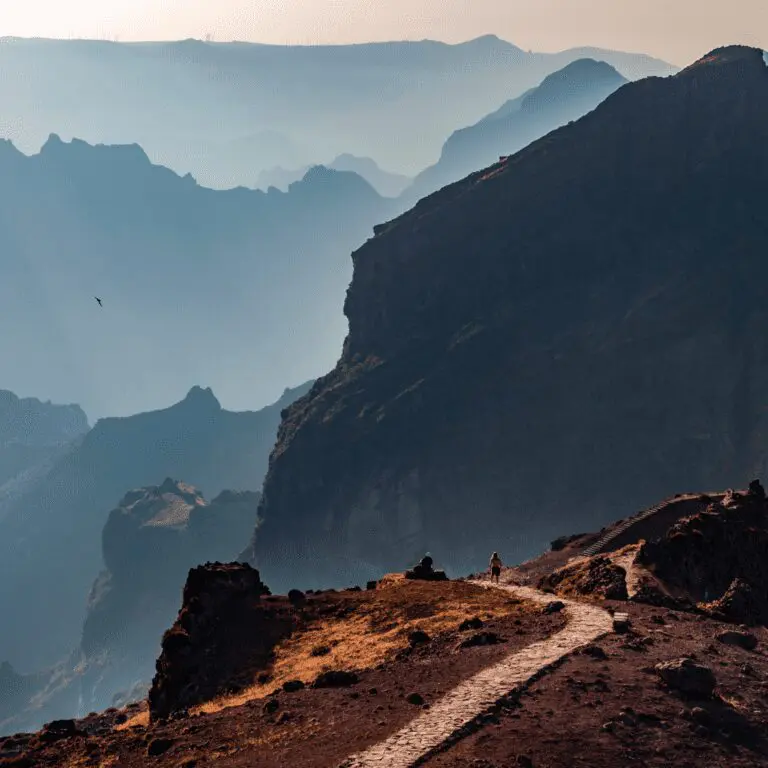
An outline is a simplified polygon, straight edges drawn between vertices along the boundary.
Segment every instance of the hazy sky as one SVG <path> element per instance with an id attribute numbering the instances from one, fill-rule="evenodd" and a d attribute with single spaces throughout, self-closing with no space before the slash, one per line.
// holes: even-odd
<path id="1" fill-rule="evenodd" d="M 378 40 L 431 38 L 455 43 L 491 32 L 529 50 L 552 51 L 585 44 L 644 52 L 684 65 L 716 46 L 737 42 L 768 48 L 768 0 L 731 0 L 725 3 L 714 0 L 1 0 L 0 35 L 59 37 L 103 37 L 130 40 L 202 38 L 209 32 L 220 42 L 233 39 L 275 43 L 342 43 Z"/>

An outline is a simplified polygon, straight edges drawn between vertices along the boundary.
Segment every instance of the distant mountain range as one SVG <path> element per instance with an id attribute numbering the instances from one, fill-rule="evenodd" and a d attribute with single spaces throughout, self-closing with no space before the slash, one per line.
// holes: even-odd
<path id="1" fill-rule="evenodd" d="M 385 197 L 398 197 L 411 182 L 410 178 L 401 174 L 395 174 L 382 170 L 371 158 L 359 157 L 346 153 L 337 157 L 324 166 L 332 170 L 354 172 L 366 180 L 381 195 Z M 257 187 L 265 190 L 272 186 L 282 190 L 287 190 L 290 184 L 301 179 L 309 171 L 312 166 L 308 165 L 299 169 L 289 170 L 278 166 L 261 172 L 256 183 Z"/>
<path id="2" fill-rule="evenodd" d="M 74 441 L 88 431 L 89 427 L 86 415 L 78 405 L 56 405 L 33 398 L 20 398 L 10 391 L 0 389 L 0 521 L 10 504 L 38 479 L 43 476 L 52 463 L 65 452 Z"/>
<path id="3" fill-rule="evenodd" d="M 280 46 L 243 43 L 211 43 L 194 40 L 157 43 L 115 43 L 103 41 L 2 38 L 0 42 L 0 101 L 3 105 L 0 135 L 15 141 L 24 152 L 36 152 L 51 132 L 92 143 L 141 144 L 153 160 L 184 174 L 190 171 L 204 186 L 223 187 L 252 184 L 261 170 L 277 166 L 297 168 L 346 152 L 374 159 L 383 167 L 411 176 L 434 161 L 445 138 L 457 126 L 471 124 L 512 96 L 522 92 L 574 60 L 588 57 L 608 62 L 629 79 L 672 73 L 676 68 L 648 56 L 585 48 L 553 54 L 529 53 L 490 34 L 455 46 L 433 41 L 377 43 L 341 46 Z"/>
<path id="4" fill-rule="evenodd" d="M 177 399 L 195 381 L 208 381 L 230 407 L 243 410 L 273 399 L 287 381 L 305 381 L 332 363 L 347 327 L 340 307 L 351 276 L 350 252 L 372 234 L 372 225 L 393 215 L 393 205 L 356 174 L 315 168 L 286 191 L 210 190 L 151 162 L 139 146 L 93 146 L 78 140 L 67 144 L 54 134 L 37 155 L 26 156 L 9 143 L 0 141 L 0 319 L 15 332 L 0 335 L 0 359 L 14 362 L 5 368 L 3 385 L 11 389 L 81 403 L 92 418 L 137 413 Z"/>
<path id="5" fill-rule="evenodd" d="M 515 154 L 427 197 L 402 216 L 376 228 L 377 235 L 353 254 L 354 276 L 344 305 L 350 328 L 337 366 L 291 407 L 281 425 L 259 508 L 260 522 L 246 555 L 275 592 L 298 583 L 325 587 L 404 567 L 415 552 L 428 550 L 453 574 L 467 573 L 496 549 L 507 562 L 523 561 L 562 533 L 591 530 L 681 490 L 745 484 L 768 473 L 766 409 L 768 325 L 768 209 L 763 198 L 768 170 L 768 74 L 762 50 L 735 47 L 716 50 L 669 79 L 651 78 L 622 86 L 588 115 L 545 136 Z"/>
<path id="6" fill-rule="evenodd" d="M 612 93 L 628 81 L 607 63 L 588 59 L 579 59 L 545 78 L 541 84 L 518 97 L 507 101 L 498 109 L 473 125 L 454 132 L 444 144 L 439 161 L 419 174 L 404 195 L 405 201 L 411 204 L 439 189 L 497 161 L 500 156 L 513 154 L 540 137 L 559 127 L 579 118 L 593 109 Z"/>
<path id="7" fill-rule="evenodd" d="M 122 418 L 102 419 L 62 455 L 45 475 L 11 504 L 0 524 L 0 613 L 13 620 L 13 632 L 0 632 L 0 661 L 9 660 L 17 671 L 31 673 L 64 659 L 79 643 L 88 592 L 102 566 L 101 539 L 108 512 L 131 489 L 155 485 L 167 477 L 185 479 L 212 499 L 223 491 L 259 491 L 283 408 L 309 389 L 310 383 L 286 392 L 276 403 L 259 411 L 235 413 L 223 410 L 210 389 L 192 388 L 184 400 L 168 409 Z M 251 526 L 257 509 L 253 505 Z"/>

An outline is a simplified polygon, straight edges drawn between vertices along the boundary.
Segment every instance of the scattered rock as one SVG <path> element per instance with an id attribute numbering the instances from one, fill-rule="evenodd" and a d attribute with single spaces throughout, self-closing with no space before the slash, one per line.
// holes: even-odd
<path id="1" fill-rule="evenodd" d="M 340 670 L 331 670 L 322 673 L 317 677 L 313 684 L 312 688 L 324 688 L 343 687 L 353 685 L 360 681 L 356 673 Z"/>
<path id="2" fill-rule="evenodd" d="M 706 710 L 700 707 L 695 707 L 691 709 L 689 714 L 690 718 L 695 722 L 704 725 L 708 725 L 711 721 L 711 717 L 710 713 Z"/>
<path id="3" fill-rule="evenodd" d="M 166 753 L 174 743 L 173 739 L 163 737 L 161 738 L 156 738 L 150 741 L 147 747 L 147 756 L 158 756 Z"/>
<path id="4" fill-rule="evenodd" d="M 688 658 L 674 660 L 657 664 L 655 668 L 659 676 L 669 687 L 682 693 L 705 698 L 711 697 L 716 684 L 716 679 L 711 669 Z"/>
<path id="5" fill-rule="evenodd" d="M 765 603 L 765 597 L 753 588 L 751 584 L 740 578 L 735 578 L 721 598 L 710 603 L 702 606 L 711 616 L 727 621 L 752 625 L 762 622 L 768 615 Z"/>
<path id="6" fill-rule="evenodd" d="M 595 645 L 587 645 L 581 650 L 581 654 L 589 656 L 596 660 L 603 660 L 607 659 L 607 655 L 605 651 L 600 647 Z"/>
<path id="7" fill-rule="evenodd" d="M 40 740 L 47 742 L 53 742 L 83 734 L 77 729 L 75 721 L 71 719 L 63 719 L 61 720 L 55 720 L 49 723 L 45 724 L 40 734 Z"/>
<path id="8" fill-rule="evenodd" d="M 484 622 L 478 617 L 473 617 L 464 620 L 458 627 L 459 631 L 478 630 L 484 626 Z"/>
<path id="9" fill-rule="evenodd" d="M 291 604 L 295 606 L 303 605 L 306 601 L 306 597 L 304 593 L 297 589 L 291 589 L 288 593 L 288 599 Z"/>
<path id="10" fill-rule="evenodd" d="M 629 632 L 631 623 L 629 617 L 625 615 L 621 616 L 614 616 L 612 624 L 614 632 L 620 634 L 624 634 Z"/>
<path id="11" fill-rule="evenodd" d="M 758 640 L 756 636 L 749 632 L 734 630 L 724 630 L 717 635 L 716 639 L 722 643 L 737 646 L 749 651 L 754 650 L 758 644 Z"/>
<path id="12" fill-rule="evenodd" d="M 310 652 L 310 656 L 317 657 L 327 655 L 329 654 L 331 649 L 326 645 L 319 645 L 312 648 Z"/>
<path id="13" fill-rule="evenodd" d="M 406 701 L 411 704 L 419 706 L 423 705 L 425 703 L 423 697 L 418 693 L 414 692 L 406 695 Z"/>
<path id="14" fill-rule="evenodd" d="M 412 647 L 430 642 L 430 637 L 427 633 L 422 630 L 413 630 L 409 635 L 409 643 Z"/>
<path id="15" fill-rule="evenodd" d="M 496 633 L 487 631 L 474 634 L 464 640 L 459 644 L 459 648 L 466 648 L 491 645 L 501 642 L 501 638 Z"/>
<path id="16" fill-rule="evenodd" d="M 561 601 L 552 601 L 545 606 L 542 611 L 545 614 L 549 614 L 556 613 L 561 611 L 565 608 L 565 604 Z"/>

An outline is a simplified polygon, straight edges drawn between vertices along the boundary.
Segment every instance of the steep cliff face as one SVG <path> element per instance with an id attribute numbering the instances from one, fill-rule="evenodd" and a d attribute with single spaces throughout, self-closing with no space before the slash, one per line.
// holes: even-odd
<path id="1" fill-rule="evenodd" d="M 103 558 L 106 567 L 92 585 L 80 644 L 60 665 L 33 675 L 19 675 L 9 664 L 0 664 L 0 733 L 38 728 L 46 721 L 104 709 L 113 705 L 115 698 L 130 691 L 148 690 L 163 633 L 176 618 L 188 570 L 206 561 L 232 559 L 252 530 L 260 493 L 224 491 L 209 503 L 194 487 L 168 478 L 160 485 L 130 491 L 110 513 L 102 535 Z"/>
<path id="2" fill-rule="evenodd" d="M 21 673 L 35 671 L 64 659 L 79 642 L 88 593 L 96 575 L 102 570 L 102 534 L 109 511 L 128 489 L 149 487 L 167 476 L 181 478 L 200 489 L 210 500 L 226 489 L 253 490 L 260 489 L 283 408 L 308 389 L 309 385 L 286 391 L 279 401 L 259 411 L 235 413 L 223 409 L 210 389 L 193 388 L 184 400 L 167 409 L 129 417 L 100 420 L 76 448 L 60 459 L 45 477 L 12 505 L 5 519 L 0 520 L 0 613 L 13 617 L 13 631 L 0 633 L 0 659 L 8 659 Z M 131 529 L 133 518 L 117 516 L 107 527 L 105 543 L 106 565 L 111 569 L 113 531 L 121 521 Z M 201 538 L 215 536 L 202 518 L 199 525 L 207 531 Z M 140 527 L 128 533 L 143 537 L 149 531 Z M 226 557 L 233 557 L 243 545 L 233 545 Z M 162 539 L 162 532 L 155 532 L 154 543 Z M 167 534 L 168 543 L 175 548 L 172 534 Z M 206 507 L 197 511 L 204 519 Z M 255 517 L 255 509 L 251 514 L 251 528 Z"/>
<path id="3" fill-rule="evenodd" d="M 232 560 L 253 527 L 259 496 L 256 492 L 224 492 L 208 503 L 197 490 L 168 478 L 162 485 L 131 491 L 110 514 L 102 536 L 105 570 L 96 581 L 91 592 L 80 648 L 88 668 L 82 682 L 83 706 L 89 711 L 107 707 L 115 694 L 136 684 L 149 683 L 163 632 L 173 621 L 178 609 L 184 583 L 189 569 L 209 560 Z"/>
<path id="4" fill-rule="evenodd" d="M 338 366 L 290 409 L 280 428 L 260 506 L 261 523 L 246 554 L 279 591 L 299 576 L 306 586 L 346 581 L 348 568 L 379 570 L 402 566 L 413 550 L 428 546 L 450 569 L 475 569 L 495 549 L 510 561 L 531 555 L 557 534 L 593 528 L 679 490 L 746 481 L 765 472 L 768 298 L 768 212 L 763 202 L 768 161 L 768 72 L 760 50 L 721 48 L 670 79 L 653 78 L 626 85 L 580 121 L 556 131 L 512 157 L 426 198 L 407 214 L 376 229 L 377 235 L 354 254 L 354 277 L 344 304 L 350 328 Z"/>

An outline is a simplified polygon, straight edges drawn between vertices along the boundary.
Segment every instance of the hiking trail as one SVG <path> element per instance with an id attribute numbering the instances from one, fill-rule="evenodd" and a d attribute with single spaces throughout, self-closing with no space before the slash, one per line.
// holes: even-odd
<path id="1" fill-rule="evenodd" d="M 501 661 L 481 671 L 463 682 L 389 738 L 345 760 L 338 768 L 369 768 L 385 766 L 389 768 L 412 768 L 463 736 L 471 725 L 495 707 L 500 700 L 531 682 L 550 666 L 582 647 L 613 631 L 612 618 L 605 609 L 590 604 L 553 596 L 532 588 L 507 584 L 493 584 L 488 581 L 470 581 L 480 587 L 505 590 L 515 597 L 545 606 L 557 599 L 564 603 L 567 622 L 565 628 L 546 639 L 512 652 Z"/>

